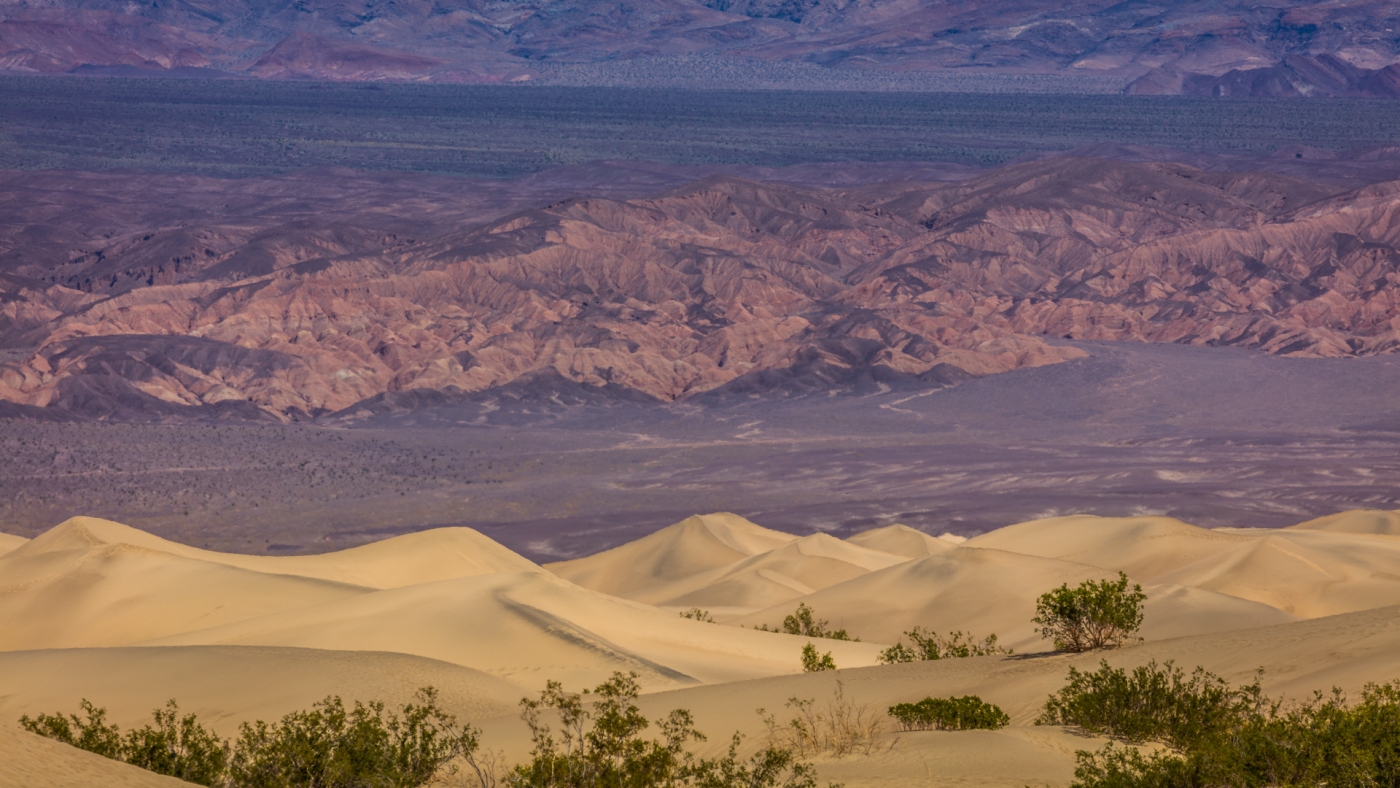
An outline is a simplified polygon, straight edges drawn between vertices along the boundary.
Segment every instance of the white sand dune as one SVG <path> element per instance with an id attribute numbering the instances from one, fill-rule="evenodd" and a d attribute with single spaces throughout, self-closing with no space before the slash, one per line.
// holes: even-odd
<path id="1" fill-rule="evenodd" d="M 294 576 L 262 573 L 174 554 L 161 549 L 169 543 L 117 524 L 76 517 L 0 558 L 0 650 L 123 645 L 369 593 L 371 589 Z"/>
<path id="2" fill-rule="evenodd" d="M 470 529 L 439 529 L 323 556 L 271 557 L 228 555 L 182 546 L 112 522 L 78 517 L 31 541 L 2 539 L 0 558 L 0 732 L 19 714 L 71 710 L 83 696 L 107 707 L 122 726 L 140 724 L 170 696 L 228 737 L 252 718 L 271 720 L 329 695 L 403 703 L 420 685 L 437 685 L 449 710 L 484 726 L 489 746 L 523 758 L 529 743 L 515 712 L 519 697 L 556 678 L 572 689 L 595 685 L 616 670 L 638 672 L 648 693 L 641 703 L 654 714 L 689 707 L 717 752 L 736 728 L 760 742 L 759 706 L 780 713 L 789 697 L 825 697 L 840 679 L 849 696 L 876 709 L 930 695 L 977 694 L 1010 712 L 1014 725 L 1002 731 L 904 734 L 894 748 L 871 756 L 817 760 L 823 779 L 861 786 L 964 785 L 1064 785 L 1072 778 L 1074 752 L 1097 742 L 1028 723 L 1070 666 L 1091 667 L 1101 658 L 1123 666 L 1168 659 L 1244 681 L 1263 665 L 1267 690 L 1297 697 L 1335 684 L 1353 692 L 1366 682 L 1400 678 L 1400 545 L 1390 512 L 1350 512 L 1283 530 L 1203 529 L 1168 518 L 1071 517 L 1016 524 L 955 546 L 902 527 L 877 529 L 844 542 L 822 534 L 799 538 L 761 528 L 733 515 L 701 515 L 597 556 L 541 568 Z M 1046 654 L 1030 622 L 1038 594 L 1062 584 L 1112 576 L 1123 569 L 1148 592 L 1142 645 L 1081 656 Z M 0 733 L 0 785 L 176 785 L 12 730 Z M 688 620 L 644 602 L 730 609 L 745 624 L 776 624 L 800 602 L 869 642 L 817 641 L 843 669 L 834 674 L 800 674 L 798 654 L 808 639 Z M 1022 655 L 870 667 L 879 650 L 913 626 L 995 635 Z"/>
<path id="3" fill-rule="evenodd" d="M 1400 536 L 1400 511 L 1382 510 L 1351 510 L 1311 520 L 1292 526 L 1285 530 L 1304 530 L 1391 536 Z"/>
<path id="4" fill-rule="evenodd" d="M 0 557 L 26 544 L 29 540 L 23 537 L 4 533 L 0 533 Z"/>
<path id="5" fill-rule="evenodd" d="M 580 586 L 611 595 L 640 600 L 649 599 L 651 591 L 689 577 L 726 566 L 738 561 L 773 549 L 796 540 L 797 536 L 763 528 L 731 512 L 693 516 L 625 545 L 584 558 L 549 564 L 545 568 Z"/>
<path id="6" fill-rule="evenodd" d="M 419 688 L 431 685 L 440 691 L 447 710 L 466 721 L 513 715 L 524 692 L 505 681 L 476 670 L 416 656 L 379 652 L 347 652 L 304 649 L 225 646 L 136 647 L 0 652 L 0 730 L 23 714 L 74 712 L 83 697 L 108 710 L 111 721 L 126 728 L 150 722 L 150 710 L 175 697 L 184 712 L 196 713 L 201 721 L 229 737 L 236 735 L 239 723 L 261 719 L 272 722 L 292 710 L 306 708 L 332 694 L 348 700 L 382 700 L 392 707 L 411 701 Z"/>
<path id="7" fill-rule="evenodd" d="M 549 678 L 591 687 L 617 670 L 638 672 L 645 687 L 654 688 L 799 672 L 803 639 L 692 621 L 646 605 L 589 591 L 542 572 L 457 579 L 382 591 L 217 628 L 165 638 L 154 643 L 176 645 L 231 644 L 304 647 L 322 649 L 390 651 L 418 655 L 479 669 L 525 688 L 541 688 Z M 874 664 L 878 646 L 843 643 L 837 651 L 848 664 Z"/>
<path id="8" fill-rule="evenodd" d="M 955 542 L 930 536 L 920 531 L 901 524 L 893 525 L 869 530 L 847 538 L 847 542 L 862 547 L 912 559 L 917 559 L 939 554 L 955 547 Z"/>
<path id="9" fill-rule="evenodd" d="M 916 625 L 942 633 L 959 630 L 981 637 L 996 633 L 1002 646 L 1022 651 L 1050 648 L 1031 624 L 1038 594 L 1063 584 L 1075 585 L 1086 580 L 1108 578 L 1112 573 L 1102 567 L 987 548 L 964 546 L 934 556 L 877 571 L 801 598 L 821 616 L 865 639 L 888 644 L 902 638 L 902 634 Z M 1208 591 L 1170 586 L 1148 586 L 1143 636 L 1157 638 L 1287 622 L 1294 617 L 1269 606 Z M 789 602 L 738 619 L 738 623 L 753 625 L 778 621 L 796 603 Z"/>
<path id="10" fill-rule="evenodd" d="M 908 558 L 857 546 L 820 533 L 797 539 L 779 547 L 667 585 L 653 588 L 637 598 L 641 601 L 659 605 L 734 608 L 763 608 L 810 594 L 817 590 L 875 571 L 906 562 Z"/>

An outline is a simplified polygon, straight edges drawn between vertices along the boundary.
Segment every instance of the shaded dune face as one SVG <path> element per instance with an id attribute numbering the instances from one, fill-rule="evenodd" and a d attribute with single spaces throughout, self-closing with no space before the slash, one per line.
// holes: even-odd
<path id="1" fill-rule="evenodd" d="M 666 403 L 706 394 L 823 391 L 869 382 L 917 381 L 928 387 L 1076 358 L 1080 350 L 1047 344 L 1044 336 L 1241 346 L 1286 355 L 1333 357 L 1388 353 L 1396 348 L 1400 197 L 1393 182 L 1344 192 L 1274 174 L 1205 172 L 1180 165 L 1060 158 L 1013 166 L 953 184 L 886 183 L 843 190 L 822 190 L 715 177 L 647 199 L 573 199 L 427 239 L 337 225 L 216 226 L 199 221 L 90 243 L 89 251 L 56 265 L 50 252 L 6 256 L 0 335 L 33 351 L 0 362 L 0 397 L 15 413 L 134 418 L 217 415 L 273 419 L 337 412 L 349 417 L 507 387 L 544 396 L 560 386 Z"/>

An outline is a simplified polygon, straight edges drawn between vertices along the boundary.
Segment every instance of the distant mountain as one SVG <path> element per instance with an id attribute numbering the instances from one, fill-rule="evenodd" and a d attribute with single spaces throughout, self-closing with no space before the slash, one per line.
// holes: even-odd
<path id="1" fill-rule="evenodd" d="M 1022 0 L 443 0 L 405 2 L 302 0 L 178 0 L 137 5 L 123 0 L 9 0 L 0 6 L 0 70 L 12 73 L 82 73 L 117 68 L 185 76 L 236 75 L 279 79 L 392 80 L 471 82 L 532 81 L 611 84 L 684 84 L 701 87 L 751 86 L 981 89 L 994 77 L 1029 90 L 1028 77 L 1056 77 L 1058 89 L 1127 90 L 1139 94 L 1400 96 L 1394 65 L 1400 60 L 1400 2 L 1375 0 L 1346 3 L 1282 0 L 1267 4 L 1242 0 L 1186 0 L 1174 3 Z"/>
<path id="2" fill-rule="evenodd" d="M 183 414 L 271 418 L 403 408 L 508 386 L 518 396 L 623 396 L 646 400 L 857 390 L 918 379 L 931 386 L 1074 358 L 1079 351 L 1047 341 L 1046 336 L 1241 346 L 1287 355 L 1338 357 L 1395 352 L 1400 346 L 1400 181 L 1347 189 L 1268 173 L 1212 172 L 1179 164 L 1062 157 L 1018 164 L 953 183 L 887 182 L 828 190 L 715 176 L 642 199 L 572 198 L 473 223 L 452 194 L 357 185 L 331 174 L 232 183 L 180 175 L 173 186 L 145 175 L 12 174 L 3 190 L 11 217 L 0 254 L 0 395 L 12 414 L 158 418 Z"/>

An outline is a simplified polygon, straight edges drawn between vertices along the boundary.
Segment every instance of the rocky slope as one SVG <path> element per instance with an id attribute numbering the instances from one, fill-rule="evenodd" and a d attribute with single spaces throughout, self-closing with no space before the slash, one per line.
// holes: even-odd
<path id="1" fill-rule="evenodd" d="M 730 87 L 747 72 L 755 84 L 821 85 L 827 81 L 926 72 L 960 75 L 1061 75 L 1105 78 L 1134 92 L 1270 95 L 1397 95 L 1395 73 L 1385 70 L 1400 60 L 1400 4 L 1389 0 L 1338 3 L 1292 0 L 1269 4 L 1197 0 L 1161 5 L 1083 0 L 1055 3 L 1038 0 L 648 0 L 443 0 L 439 2 L 340 2 L 257 3 L 244 0 L 136 5 L 114 0 L 13 0 L 0 7 L 0 68 L 15 73 L 164 73 L 188 76 L 238 74 L 267 78 L 376 79 L 488 82 L 549 79 L 559 64 L 611 64 L 686 56 L 689 83 Z M 799 75 L 769 68 L 776 63 L 810 66 Z M 650 80 L 646 68 L 625 80 Z M 603 78 L 585 71 L 583 80 Z"/>
<path id="2" fill-rule="evenodd" d="M 1023 163 L 953 183 L 890 182 L 836 189 L 754 182 L 721 174 L 646 198 L 572 198 L 484 220 L 484 209 L 429 180 L 417 195 L 407 183 L 347 184 L 316 197 L 315 176 L 246 183 L 220 192 L 217 181 L 190 178 L 164 196 L 154 188 L 126 208 L 107 206 L 101 195 L 122 190 L 123 176 L 14 175 L 4 186 L 18 217 L 0 238 L 0 396 L 14 413 L 124 416 L 221 413 L 273 419 L 364 409 L 385 397 L 444 391 L 453 396 L 534 382 L 557 395 L 557 381 L 599 393 L 672 401 L 706 392 L 815 391 L 917 378 L 935 385 L 1073 358 L 1080 352 L 1046 342 L 1048 336 L 1247 346 L 1287 355 L 1340 356 L 1388 353 L 1396 349 L 1400 324 L 1400 181 L 1346 189 L 1266 173 L 1209 172 L 1177 164 L 1066 157 Z M 186 196 L 198 180 L 211 204 Z"/>

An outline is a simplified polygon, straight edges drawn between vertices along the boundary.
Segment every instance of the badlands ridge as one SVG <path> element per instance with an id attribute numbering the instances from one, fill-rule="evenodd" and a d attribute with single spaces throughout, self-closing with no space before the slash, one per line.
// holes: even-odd
<path id="1" fill-rule="evenodd" d="M 761 741 L 757 708 L 780 709 L 789 697 L 829 697 L 838 678 L 853 699 L 877 709 L 926 696 L 976 693 L 1007 710 L 1014 723 L 1002 731 L 905 733 L 877 755 L 817 759 L 823 777 L 855 786 L 927 784 L 929 775 L 956 784 L 1067 784 L 1075 751 L 1095 744 L 1064 731 L 1030 725 L 1046 695 L 1059 687 L 1069 666 L 1172 659 L 1241 680 L 1264 666 L 1266 691 L 1297 697 L 1335 685 L 1354 692 L 1367 682 L 1399 678 L 1400 511 L 1352 511 L 1278 530 L 1204 529 L 1167 517 L 1063 517 L 1016 524 L 967 540 L 892 525 L 842 540 L 820 533 L 802 537 L 770 530 L 731 514 L 697 515 L 631 543 L 588 557 L 540 567 L 469 528 L 437 529 L 320 556 L 272 557 L 217 553 L 179 545 L 114 522 L 77 516 L 32 540 L 0 535 L 0 761 L 7 763 L 0 785 L 174 785 L 179 783 L 25 734 L 13 723 L 20 715 L 72 708 L 84 697 L 108 708 L 115 722 L 128 727 L 171 696 L 228 737 L 242 721 L 274 718 L 331 694 L 401 703 L 423 684 L 439 687 L 450 710 L 484 728 L 486 745 L 515 760 L 529 748 L 514 704 L 553 678 L 576 690 L 622 669 L 640 674 L 648 714 L 689 707 L 716 747 L 735 729 Z M 1055 586 L 1113 575 L 1122 569 L 1148 592 L 1143 643 L 1102 655 L 1053 655 L 1029 623 L 1038 594 Z M 1017 655 L 878 666 L 876 654 L 913 626 L 998 635 Z M 802 675 L 798 656 L 808 638 L 754 630 L 756 624 L 776 624 L 802 602 L 863 642 L 819 641 L 842 671 Z M 719 623 L 688 620 L 677 613 L 694 606 L 709 610 Z"/>

